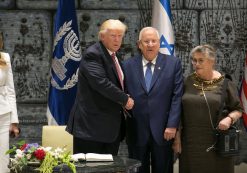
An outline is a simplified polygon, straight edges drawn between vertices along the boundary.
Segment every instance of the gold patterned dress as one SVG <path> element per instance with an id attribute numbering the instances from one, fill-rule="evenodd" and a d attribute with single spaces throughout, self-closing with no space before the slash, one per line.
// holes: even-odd
<path id="1" fill-rule="evenodd" d="M 208 108 L 204 97 L 202 91 L 202 83 L 204 89 L 207 100 L 211 111 L 212 119 L 214 125 L 218 124 L 219 120 L 223 118 L 218 116 L 219 109 L 221 100 L 222 89 L 223 83 L 225 77 L 223 76 L 217 79 L 211 81 L 207 81 L 203 80 L 196 75 L 196 72 L 188 76 L 184 83 L 184 94 L 182 98 L 183 113 L 182 114 L 182 129 L 181 133 L 182 151 L 179 161 L 179 173 L 234 173 L 234 158 L 224 157 L 219 156 L 212 150 L 208 152 L 206 150 L 215 143 L 215 138 L 210 120 Z M 241 105 L 239 99 L 236 86 L 229 79 L 226 89 L 226 97 L 225 101 L 226 105 L 231 111 L 236 110 L 242 111 Z"/>

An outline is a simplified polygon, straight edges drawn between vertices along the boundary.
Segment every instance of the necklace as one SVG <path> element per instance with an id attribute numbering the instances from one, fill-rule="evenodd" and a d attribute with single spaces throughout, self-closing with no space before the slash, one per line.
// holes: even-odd
<path id="1" fill-rule="evenodd" d="M 218 87 L 218 83 L 224 79 L 224 77 L 222 74 L 219 78 L 210 80 L 205 80 L 201 78 L 194 72 L 192 75 L 192 78 L 194 82 L 193 85 L 196 89 L 201 90 L 202 90 L 202 85 L 203 87 L 203 89 L 208 91 L 211 90 L 212 90 Z"/>

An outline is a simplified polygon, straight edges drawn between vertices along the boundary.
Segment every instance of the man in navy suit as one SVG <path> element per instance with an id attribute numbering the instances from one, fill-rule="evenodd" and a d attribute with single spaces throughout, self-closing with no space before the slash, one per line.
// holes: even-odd
<path id="1" fill-rule="evenodd" d="M 123 90 L 123 81 L 124 77 L 120 63 L 116 53 L 121 45 L 124 34 L 126 30 L 126 26 L 121 21 L 117 20 L 109 19 L 101 25 L 98 37 L 100 41 L 91 46 L 84 52 L 79 69 L 77 94 L 75 102 L 70 115 L 66 130 L 74 136 L 74 145 L 73 147 L 74 153 L 96 153 L 117 155 L 120 142 L 124 136 L 125 126 L 123 114 L 123 108 L 128 110 L 133 107 L 134 102 Z"/>
<path id="2" fill-rule="evenodd" d="M 183 89 L 183 81 L 181 63 L 179 59 L 173 56 L 166 55 L 159 53 L 160 44 L 158 31 L 152 27 L 145 27 L 140 31 L 138 45 L 142 55 L 140 55 L 130 58 L 124 62 L 124 67 L 126 87 L 127 91 L 135 102 L 135 105 L 131 111 L 132 117 L 127 119 L 127 136 L 126 141 L 128 145 L 129 157 L 140 160 L 142 163 L 139 173 L 150 173 L 150 161 L 151 159 L 152 173 L 171 173 L 173 170 L 173 156 L 172 143 L 179 125 L 181 108 L 181 100 Z"/>

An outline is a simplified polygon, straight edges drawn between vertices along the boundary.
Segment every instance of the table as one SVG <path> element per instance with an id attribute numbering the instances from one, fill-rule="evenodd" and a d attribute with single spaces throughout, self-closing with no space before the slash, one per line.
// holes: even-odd
<path id="1" fill-rule="evenodd" d="M 76 163 L 76 167 L 77 173 L 136 173 L 141 165 L 141 162 L 137 160 L 133 159 L 130 159 L 126 157 L 115 156 L 113 157 L 114 161 L 115 162 L 86 162 Z M 54 168 L 53 173 L 72 173 L 72 171 L 65 165 L 61 165 Z M 20 173 L 39 173 L 39 171 L 33 169 L 38 168 L 36 167 L 28 166 L 24 168 Z"/>

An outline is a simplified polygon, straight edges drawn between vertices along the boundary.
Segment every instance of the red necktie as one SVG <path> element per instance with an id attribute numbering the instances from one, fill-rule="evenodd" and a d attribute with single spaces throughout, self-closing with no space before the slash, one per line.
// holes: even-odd
<path id="1" fill-rule="evenodd" d="M 124 89 L 123 78 L 120 65 L 117 63 L 115 53 L 112 53 L 111 56 L 115 65 L 117 72 L 118 76 L 122 89 Z"/>

